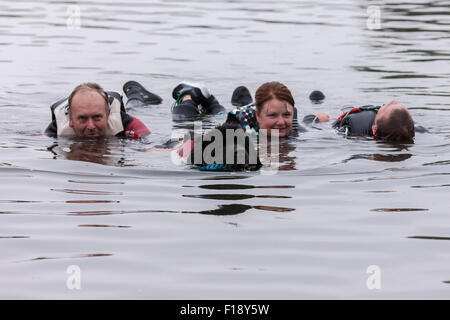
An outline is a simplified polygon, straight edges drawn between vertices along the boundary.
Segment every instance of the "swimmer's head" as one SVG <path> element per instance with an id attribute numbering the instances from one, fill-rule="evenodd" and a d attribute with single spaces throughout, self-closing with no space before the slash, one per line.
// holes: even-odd
<path id="1" fill-rule="evenodd" d="M 325 98 L 325 96 L 322 92 L 318 90 L 313 90 L 309 96 L 309 98 L 313 103 L 318 104 L 322 103 Z"/>
<path id="2" fill-rule="evenodd" d="M 110 111 L 107 94 L 105 92 L 102 87 L 95 83 L 86 83 L 78 86 L 74 89 L 69 98 L 69 126 L 73 128 L 77 137 L 87 138 L 98 137 L 102 137 L 106 135 L 108 119 L 109 117 Z"/>
<path id="3" fill-rule="evenodd" d="M 408 142 L 412 141 L 415 135 L 414 122 L 407 108 L 393 101 L 388 104 L 381 107 L 376 116 L 372 129 L 374 137 L 383 140 L 397 142 Z"/>
<path id="4" fill-rule="evenodd" d="M 256 110 L 255 114 L 258 124 L 259 129 L 266 129 L 269 136 L 272 132 L 280 137 L 284 137 L 288 135 L 292 129 L 295 101 L 289 89 L 283 84 L 279 82 L 268 82 L 260 86 L 255 93 L 255 100 Z"/>

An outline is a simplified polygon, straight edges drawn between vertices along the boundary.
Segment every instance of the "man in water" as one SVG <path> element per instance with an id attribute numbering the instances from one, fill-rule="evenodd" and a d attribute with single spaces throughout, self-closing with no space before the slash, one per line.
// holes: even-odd
<path id="1" fill-rule="evenodd" d="M 138 119 L 126 113 L 122 98 L 120 94 L 116 92 L 105 92 L 100 85 L 93 83 L 85 83 L 76 87 L 67 99 L 60 100 L 51 106 L 52 114 L 52 121 L 45 131 L 47 135 L 52 137 L 65 136 L 75 136 L 81 138 L 95 138 L 111 136 L 125 137 L 138 140 L 150 134 L 150 130 Z M 144 104 L 149 103 L 156 104 L 161 102 L 161 99 L 157 96 L 141 90 L 136 90 L 138 83 L 130 81 L 124 85 L 124 90 L 128 97 L 128 102 L 139 100 Z"/>
<path id="2" fill-rule="evenodd" d="M 348 136 L 367 136 L 388 141 L 402 141 L 407 142 L 413 140 L 416 131 L 413 120 L 407 108 L 399 104 L 395 100 L 380 107 L 370 105 L 356 108 L 344 113 L 333 122 L 332 126 L 341 132 L 343 132 Z M 304 117 L 303 121 L 307 123 L 316 122 L 325 122 L 329 120 L 329 116 L 323 112 L 318 114 L 310 115 Z M 427 130 L 419 126 L 417 128 L 419 132 L 423 132 Z"/>

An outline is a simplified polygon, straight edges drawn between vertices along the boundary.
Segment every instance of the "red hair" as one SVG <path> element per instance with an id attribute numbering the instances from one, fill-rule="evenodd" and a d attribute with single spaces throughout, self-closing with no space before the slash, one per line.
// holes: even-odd
<path id="1" fill-rule="evenodd" d="M 255 94 L 255 103 L 258 114 L 260 113 L 264 104 L 268 101 L 275 99 L 286 102 L 293 106 L 295 105 L 294 99 L 289 89 L 283 84 L 279 82 L 273 81 L 275 82 L 269 82 L 265 83 L 258 88 Z"/>

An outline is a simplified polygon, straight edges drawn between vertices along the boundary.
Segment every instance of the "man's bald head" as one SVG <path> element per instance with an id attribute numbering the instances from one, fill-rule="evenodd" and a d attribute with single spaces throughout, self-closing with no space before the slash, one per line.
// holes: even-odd
<path id="1" fill-rule="evenodd" d="M 106 112 L 109 113 L 109 105 L 108 98 L 106 93 L 100 85 L 96 83 L 84 83 L 79 85 L 72 91 L 72 92 L 69 97 L 68 101 L 69 105 L 69 112 L 71 112 L 72 103 L 74 98 L 77 94 L 82 92 L 91 95 L 96 93 L 97 94 L 104 100 L 105 108 L 106 108 Z"/>

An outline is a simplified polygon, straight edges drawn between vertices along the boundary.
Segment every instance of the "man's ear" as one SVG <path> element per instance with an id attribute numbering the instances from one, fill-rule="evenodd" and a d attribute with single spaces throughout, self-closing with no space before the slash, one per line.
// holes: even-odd
<path id="1" fill-rule="evenodd" d="M 373 136 L 376 137 L 377 135 L 377 125 L 375 124 L 373 124 L 372 127 Z"/>
<path id="2" fill-rule="evenodd" d="M 73 128 L 73 124 L 72 117 L 69 113 L 69 127 Z"/>

